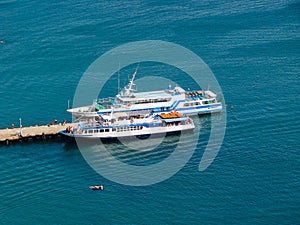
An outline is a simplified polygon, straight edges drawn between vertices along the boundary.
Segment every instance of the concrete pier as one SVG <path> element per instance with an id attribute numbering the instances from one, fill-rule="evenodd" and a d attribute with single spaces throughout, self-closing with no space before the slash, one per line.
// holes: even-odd
<path id="1" fill-rule="evenodd" d="M 37 126 L 39 125 L 34 126 L 18 128 L 2 129 L 0 131 L 0 144 L 3 144 L 8 145 L 12 143 L 25 142 L 33 140 L 41 140 L 54 139 L 56 138 L 61 139 L 61 135 L 58 134 L 58 132 L 65 129 L 70 126 L 75 126 L 76 124 L 71 123 L 67 123 L 65 124 L 61 124 L 47 125 Z"/>

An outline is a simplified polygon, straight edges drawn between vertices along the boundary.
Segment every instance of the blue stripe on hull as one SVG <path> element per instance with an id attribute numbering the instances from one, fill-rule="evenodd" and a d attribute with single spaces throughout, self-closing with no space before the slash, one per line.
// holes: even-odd
<path id="1" fill-rule="evenodd" d="M 176 108 L 179 104 L 181 102 L 185 102 L 182 100 L 174 102 L 176 103 L 175 106 L 173 102 L 173 104 L 170 108 L 170 110 L 166 110 L 162 111 L 160 107 L 156 108 L 145 108 L 141 110 L 148 111 L 152 111 L 155 113 L 165 113 L 175 111 L 179 112 L 184 111 L 192 111 L 190 112 L 184 112 L 184 114 L 190 114 L 188 115 L 195 114 L 200 114 L 213 113 L 222 111 L 222 104 L 219 103 L 215 104 L 201 105 L 189 107 L 186 107 Z M 124 110 L 120 111 L 116 110 L 115 112 L 131 112 L 131 110 Z M 98 114 L 102 114 L 102 112 L 98 112 Z M 140 111 L 138 110 L 133 110 L 136 111 Z M 206 109 L 207 107 L 207 110 L 203 110 Z"/>

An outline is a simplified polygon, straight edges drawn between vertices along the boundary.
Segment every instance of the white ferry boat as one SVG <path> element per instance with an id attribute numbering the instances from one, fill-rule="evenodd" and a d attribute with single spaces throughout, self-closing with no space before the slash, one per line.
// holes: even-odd
<path id="1" fill-rule="evenodd" d="M 110 139 L 135 137 L 140 138 L 147 138 L 150 136 L 154 136 L 170 135 L 188 131 L 192 131 L 195 127 L 192 119 L 177 112 L 171 112 L 169 113 L 162 113 L 158 115 L 148 117 L 134 116 L 130 116 L 125 113 L 113 113 L 110 115 L 99 115 L 96 120 L 91 120 L 80 123 L 75 127 L 69 127 L 65 130 L 60 131 L 59 133 L 68 137 L 73 138 L 84 138 L 85 140 L 100 139 Z"/>
<path id="2" fill-rule="evenodd" d="M 216 94 L 209 90 L 205 91 L 200 90 L 198 91 L 186 91 L 182 88 L 178 86 L 172 87 L 170 86 L 165 90 L 145 92 L 136 92 L 134 81 L 136 75 L 135 71 L 128 85 L 118 94 L 113 98 L 108 98 L 96 100 L 94 102 L 91 106 L 85 106 L 66 110 L 77 118 L 84 117 L 94 117 L 98 115 L 111 113 L 112 111 L 129 113 L 133 115 L 142 113 L 149 114 L 157 114 L 176 111 L 186 115 L 192 115 L 214 113 L 222 111 L 222 103 L 217 101 Z"/>

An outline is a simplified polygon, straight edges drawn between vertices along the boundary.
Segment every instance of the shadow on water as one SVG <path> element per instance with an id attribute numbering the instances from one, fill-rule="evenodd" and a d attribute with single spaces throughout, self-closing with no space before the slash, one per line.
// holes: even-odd
<path id="1" fill-rule="evenodd" d="M 69 151 L 78 150 L 78 147 L 75 141 L 71 142 L 68 142 L 64 143 L 63 148 L 65 151 Z"/>
<path id="2" fill-rule="evenodd" d="M 99 140 L 91 142 L 89 141 L 83 141 L 77 142 L 80 150 L 83 154 L 87 154 L 92 155 L 93 158 L 107 158 L 108 161 L 113 158 L 125 163 L 138 166 L 143 166 L 157 163 L 162 161 L 168 157 L 173 153 L 176 148 L 178 144 L 184 145 L 189 143 L 193 135 L 193 132 L 190 132 L 182 134 L 175 134 L 171 136 L 157 137 L 153 137 L 145 139 L 140 139 L 136 138 L 130 139 L 122 139 L 118 140 L 108 141 L 107 140 L 103 142 Z M 69 143 L 66 148 L 71 149 L 75 147 L 76 145 Z"/>

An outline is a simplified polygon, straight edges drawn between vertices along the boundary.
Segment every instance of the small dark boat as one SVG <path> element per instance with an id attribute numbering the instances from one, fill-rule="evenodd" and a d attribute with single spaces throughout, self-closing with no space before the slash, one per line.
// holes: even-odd
<path id="1" fill-rule="evenodd" d="M 88 187 L 92 190 L 104 190 L 104 186 L 102 185 L 96 185 L 94 186 L 90 186 Z"/>

